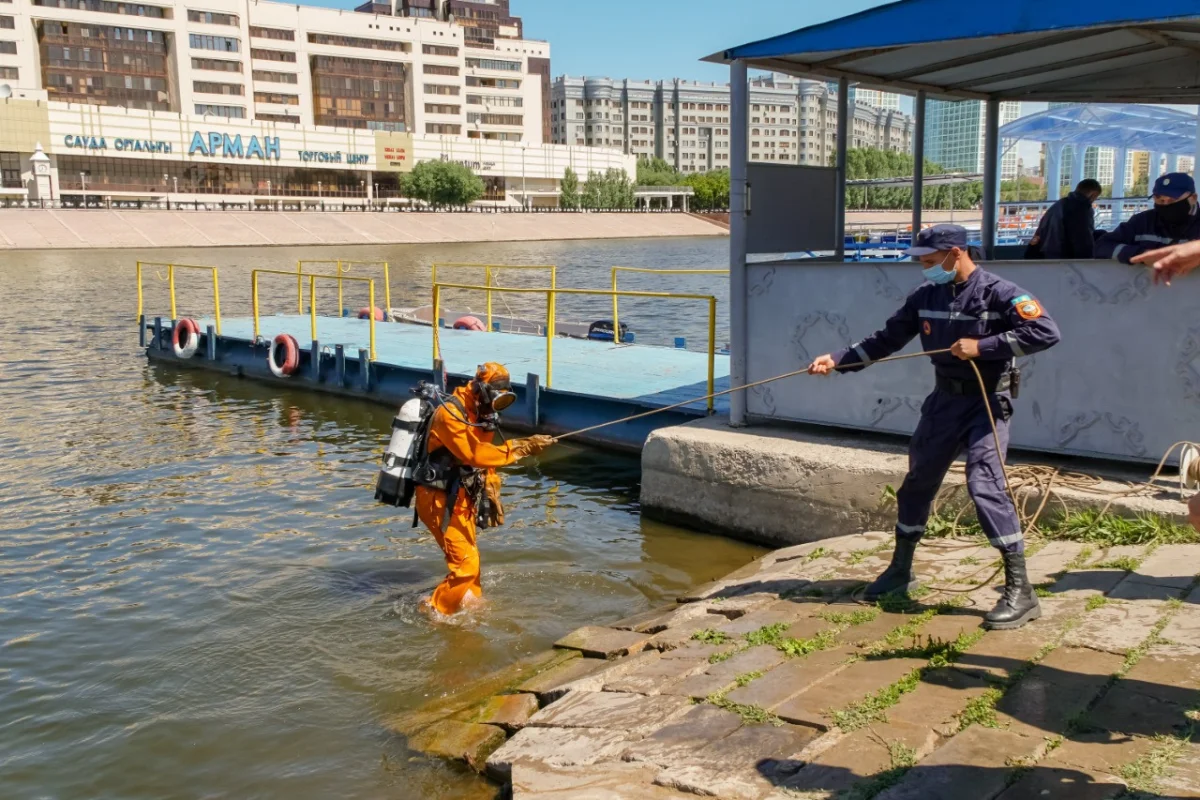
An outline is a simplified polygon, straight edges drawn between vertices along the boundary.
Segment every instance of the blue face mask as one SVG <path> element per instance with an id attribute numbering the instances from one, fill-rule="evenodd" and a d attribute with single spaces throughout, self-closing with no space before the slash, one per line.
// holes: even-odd
<path id="1" fill-rule="evenodd" d="M 956 276 L 956 270 L 952 270 L 946 271 L 944 262 L 922 270 L 923 278 L 936 285 L 940 285 L 952 282 Z"/>

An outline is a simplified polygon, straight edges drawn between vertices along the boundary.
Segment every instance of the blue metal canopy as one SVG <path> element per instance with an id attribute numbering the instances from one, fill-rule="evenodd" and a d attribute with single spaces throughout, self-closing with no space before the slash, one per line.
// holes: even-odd
<path id="1" fill-rule="evenodd" d="M 1159 106 L 1092 104 L 1059 107 L 1024 117 L 1002 127 L 999 134 L 1002 138 L 1071 144 L 1081 146 L 1099 146 L 1180 155 L 1196 155 L 1198 115 Z"/>
<path id="2" fill-rule="evenodd" d="M 912 92 L 924 90 L 932 97 L 975 99 L 1153 102 L 1200 101 L 1200 1 L 1191 0 L 1016 0 L 973 6 L 960 0 L 903 0 L 841 18 L 729 49 L 706 59 L 720 64 L 742 59 L 751 67 L 816 78 L 847 78 L 869 87 Z"/>

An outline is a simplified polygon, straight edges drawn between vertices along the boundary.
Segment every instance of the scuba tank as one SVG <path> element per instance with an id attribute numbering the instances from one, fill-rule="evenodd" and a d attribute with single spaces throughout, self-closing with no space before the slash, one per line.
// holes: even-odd
<path id="1" fill-rule="evenodd" d="M 415 488 L 413 473 L 418 445 L 418 435 L 422 427 L 428 429 L 426 403 L 419 397 L 406 402 L 392 421 L 392 434 L 383 456 L 383 465 L 378 475 L 375 492 L 375 499 L 385 504 L 401 507 L 410 507 Z"/>

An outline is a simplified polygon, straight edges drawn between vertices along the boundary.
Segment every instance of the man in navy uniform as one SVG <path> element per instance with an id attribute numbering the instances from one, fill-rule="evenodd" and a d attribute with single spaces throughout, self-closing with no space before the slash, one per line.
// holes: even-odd
<path id="1" fill-rule="evenodd" d="M 1095 247 L 1095 258 L 1116 260 L 1129 265 L 1133 258 L 1145 252 L 1159 249 L 1171 245 L 1200 239 L 1200 216 L 1197 212 L 1197 200 L 1195 182 L 1187 173 L 1168 173 L 1157 178 L 1153 188 L 1153 208 L 1135 215 L 1098 240 Z"/>
<path id="2" fill-rule="evenodd" d="M 933 501 L 952 462 L 965 448 L 968 490 L 987 538 L 1002 553 L 1006 584 L 1001 599 L 985 617 L 985 628 L 1014 629 L 1041 616 L 1041 608 L 1026 575 L 1022 526 L 1005 484 L 1002 463 L 985 404 L 990 404 L 1002 450 L 1007 448 L 1015 374 L 1012 359 L 1045 350 L 1060 341 L 1058 328 L 1036 299 L 1015 285 L 978 267 L 970 257 L 966 229 L 955 225 L 940 225 L 921 231 L 907 253 L 920 260 L 927 282 L 913 291 L 883 329 L 844 350 L 816 358 L 809 367 L 810 375 L 859 370 L 900 350 L 920 333 L 923 350 L 951 350 L 930 356 L 936 370 L 936 387 L 922 405 L 920 420 L 910 444 L 910 469 L 899 491 L 896 542 L 891 564 L 866 590 L 865 598 L 872 601 L 891 593 L 905 593 L 916 586 L 912 570 L 913 554 L 926 526 Z M 982 393 L 970 359 L 978 366 L 987 391 Z"/>

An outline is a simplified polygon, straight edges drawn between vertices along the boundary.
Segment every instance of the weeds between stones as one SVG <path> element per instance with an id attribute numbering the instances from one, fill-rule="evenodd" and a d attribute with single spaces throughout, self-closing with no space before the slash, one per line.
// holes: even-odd
<path id="1" fill-rule="evenodd" d="M 1093 611 L 1106 605 L 1111 601 L 1105 595 L 1096 595 L 1095 596 L 1089 597 L 1085 605 L 1085 611 Z"/>
<path id="2" fill-rule="evenodd" d="M 1161 779 L 1166 777 L 1172 764 L 1180 756 L 1192 737 L 1193 729 L 1189 728 L 1185 734 L 1178 736 L 1163 734 L 1154 737 L 1155 746 L 1143 756 L 1121 767 L 1118 773 L 1126 782 L 1131 792 L 1142 792 L 1157 796 L 1161 790 Z"/>
<path id="3" fill-rule="evenodd" d="M 898 783 L 910 769 L 916 765 L 916 751 L 897 740 L 884 742 L 876 736 L 889 750 L 890 765 L 888 769 L 872 777 L 857 784 L 839 796 L 839 800 L 870 800 Z"/>
<path id="4" fill-rule="evenodd" d="M 850 612 L 825 611 L 818 614 L 820 618 L 839 626 L 852 626 L 866 623 L 875 619 L 880 614 L 880 608 L 876 606 Z"/>
<path id="5" fill-rule="evenodd" d="M 1029 536 L 1030 544 L 1038 540 L 1074 541 L 1101 548 L 1123 545 L 1148 545 L 1200 543 L 1200 533 L 1189 526 L 1180 525 L 1165 517 L 1154 514 L 1143 514 L 1130 518 L 1108 512 L 1101 514 L 1099 509 L 1086 509 L 1076 512 L 1039 518 L 1035 527 Z M 953 517 L 935 513 L 927 523 L 926 536 L 941 538 L 958 537 L 983 539 L 983 533 L 976 519 L 960 514 Z"/>
<path id="6" fill-rule="evenodd" d="M 995 711 L 996 704 L 1003 695 L 1001 689 L 993 687 L 988 689 L 984 694 L 969 701 L 962 712 L 958 715 L 960 732 L 973 724 L 977 724 L 991 728 L 996 728 L 1000 727 Z"/>
<path id="7" fill-rule="evenodd" d="M 1140 565 L 1143 559 L 1130 556 L 1126 556 L 1095 563 L 1087 568 L 1091 570 L 1111 569 L 1134 572 Z"/>
<path id="8" fill-rule="evenodd" d="M 722 645 L 732 641 L 732 637 L 723 632 L 706 628 L 693 634 L 691 638 L 696 641 L 708 644 L 717 645 Z"/>
<path id="9" fill-rule="evenodd" d="M 729 690 L 709 694 L 705 702 L 736 714 L 746 723 L 768 723 L 778 727 L 784 724 L 780 718 L 760 706 L 749 704 L 741 704 L 730 701 L 726 696 Z M 749 683 L 752 678 L 745 681 Z M 744 676 L 739 676 L 739 680 Z"/>

